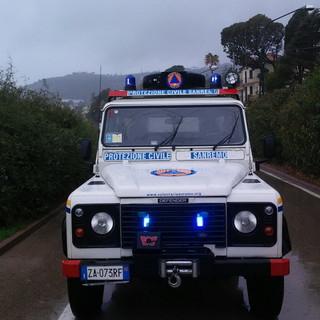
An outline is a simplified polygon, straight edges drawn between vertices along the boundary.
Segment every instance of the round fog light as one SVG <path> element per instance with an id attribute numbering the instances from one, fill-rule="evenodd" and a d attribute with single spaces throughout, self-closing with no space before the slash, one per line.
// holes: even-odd
<path id="1" fill-rule="evenodd" d="M 91 224 L 92 228 L 97 234 L 104 235 L 108 233 L 112 230 L 114 223 L 112 218 L 108 213 L 104 212 L 99 212 L 92 217 Z"/>
<path id="2" fill-rule="evenodd" d="M 234 225 L 237 230 L 242 233 L 249 233 L 253 231 L 256 228 L 257 224 L 257 219 L 255 215 L 249 211 L 241 211 L 235 216 L 234 221 Z"/>
<path id="3" fill-rule="evenodd" d="M 82 209 L 81 208 L 77 208 L 75 211 L 76 218 L 77 217 L 79 218 L 82 217 L 84 213 Z"/>
<path id="4" fill-rule="evenodd" d="M 270 215 L 272 215 L 274 211 L 273 207 L 271 206 L 266 206 L 264 209 L 265 214 Z"/>

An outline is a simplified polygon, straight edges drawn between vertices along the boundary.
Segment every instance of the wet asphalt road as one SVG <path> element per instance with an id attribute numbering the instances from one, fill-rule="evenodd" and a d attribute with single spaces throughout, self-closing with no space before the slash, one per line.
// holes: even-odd
<path id="1" fill-rule="evenodd" d="M 63 213 L 55 218 L 22 242 L 0 257 L 0 319 L 9 320 L 30 319 L 69 320 L 74 319 L 68 307 L 65 279 L 61 275 L 60 261 L 63 257 L 61 252 L 60 229 Z M 129 319 L 150 320 L 165 319 L 184 320 L 193 319 L 238 320 L 255 319 L 248 313 L 245 281 L 241 278 L 237 289 L 234 282 L 214 281 L 208 283 L 196 282 L 175 290 L 158 284 L 150 286 L 140 282 L 136 282 L 128 285 L 109 285 L 105 290 L 104 314 L 98 319 Z M 294 187 L 261 173 L 260 175 L 280 192 L 284 201 L 284 208 L 290 230 L 293 250 L 288 256 L 291 260 L 291 274 L 285 278 L 285 298 L 279 320 L 320 320 L 320 200 Z"/>

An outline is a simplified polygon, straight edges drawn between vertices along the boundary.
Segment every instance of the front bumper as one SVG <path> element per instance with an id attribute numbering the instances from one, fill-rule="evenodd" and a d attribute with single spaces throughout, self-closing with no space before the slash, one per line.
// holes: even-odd
<path id="1" fill-rule="evenodd" d="M 147 254 L 135 254 L 134 259 L 112 260 L 62 260 L 62 272 L 65 277 L 80 277 L 80 267 L 84 265 L 97 266 L 130 265 L 130 278 L 137 277 L 156 277 L 163 276 L 163 270 L 161 270 L 166 261 L 170 261 L 171 266 L 175 260 L 178 267 L 182 262 L 189 261 L 196 266 L 196 270 L 191 275 L 194 277 L 222 276 L 220 277 L 233 276 L 242 276 L 246 277 L 257 276 L 287 276 L 290 272 L 290 263 L 289 259 L 245 258 L 219 258 L 209 255 L 191 255 L 185 256 L 169 255 Z"/>

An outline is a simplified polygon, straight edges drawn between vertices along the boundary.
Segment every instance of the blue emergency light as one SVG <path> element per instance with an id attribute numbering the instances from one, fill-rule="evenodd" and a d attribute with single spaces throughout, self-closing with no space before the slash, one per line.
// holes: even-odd
<path id="1" fill-rule="evenodd" d="M 204 223 L 203 218 L 204 217 L 199 214 L 197 214 L 197 227 L 203 227 Z"/>
<path id="2" fill-rule="evenodd" d="M 139 219 L 140 218 L 142 218 L 142 225 L 144 228 L 148 228 L 150 224 L 150 218 L 149 214 L 148 214 L 145 212 L 138 212 Z"/>
<path id="3" fill-rule="evenodd" d="M 130 75 L 129 74 L 126 78 L 125 86 L 125 90 L 136 90 L 136 80 L 134 76 Z"/>
<path id="4" fill-rule="evenodd" d="M 196 225 L 199 229 L 200 228 L 204 227 L 205 223 L 205 218 L 209 217 L 208 216 L 208 212 L 199 212 L 201 213 L 197 213 L 196 220 Z"/>
<path id="5" fill-rule="evenodd" d="M 217 73 L 213 73 L 210 78 L 210 88 L 213 89 L 218 89 L 222 88 L 222 86 L 221 75 Z"/>
<path id="6" fill-rule="evenodd" d="M 143 220 L 143 224 L 144 228 L 150 227 L 149 226 L 150 222 L 150 218 L 148 214 L 147 213 L 147 217 L 146 215 Z"/>

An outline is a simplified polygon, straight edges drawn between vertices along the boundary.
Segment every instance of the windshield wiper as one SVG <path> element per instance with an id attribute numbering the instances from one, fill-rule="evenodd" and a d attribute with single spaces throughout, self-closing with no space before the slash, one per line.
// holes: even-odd
<path id="1" fill-rule="evenodd" d="M 223 144 L 227 141 L 231 142 L 230 141 L 233 135 L 239 118 L 239 113 L 236 119 L 233 127 L 230 133 L 228 134 L 220 141 L 213 146 L 213 150 L 214 150 L 219 146 Z"/>
<path id="2" fill-rule="evenodd" d="M 155 151 L 157 151 L 160 146 L 168 145 L 168 144 L 172 145 L 172 143 L 176 136 L 178 132 L 178 131 L 183 119 L 183 116 L 181 116 L 178 124 L 174 131 L 170 135 L 157 145 L 155 147 Z"/>

